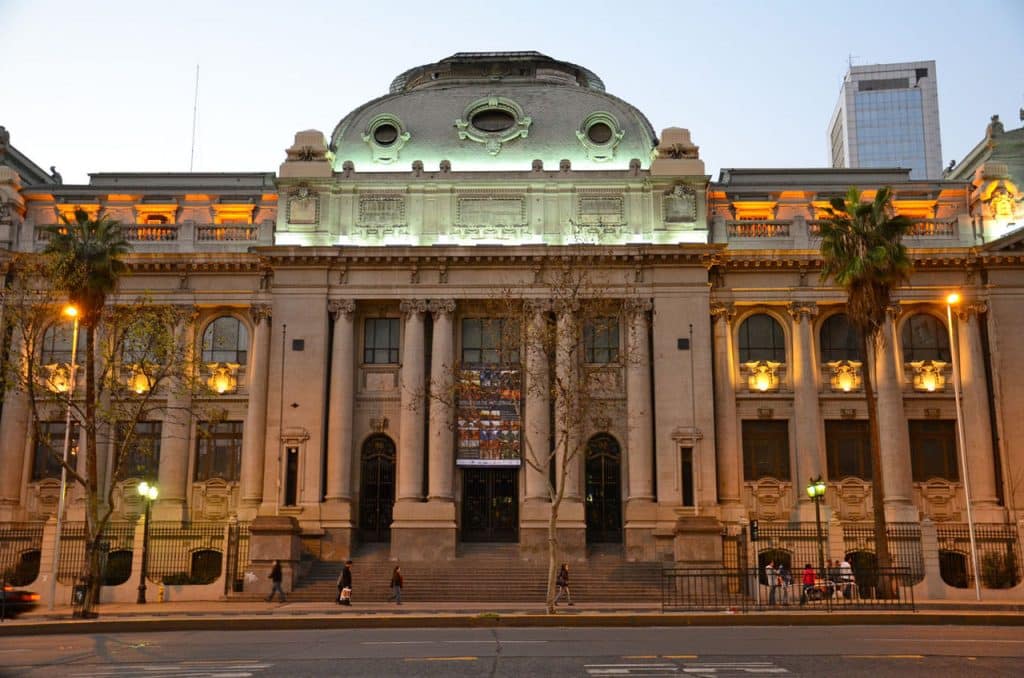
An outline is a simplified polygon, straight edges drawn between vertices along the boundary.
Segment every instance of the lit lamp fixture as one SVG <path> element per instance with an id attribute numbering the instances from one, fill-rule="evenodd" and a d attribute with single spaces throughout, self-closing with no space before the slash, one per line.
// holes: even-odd
<path id="1" fill-rule="evenodd" d="M 823 539 L 820 509 L 820 503 L 824 498 L 826 490 L 826 483 L 820 476 L 815 479 L 810 479 L 809 483 L 806 488 L 807 493 L 815 505 L 816 524 L 819 562 L 819 576 L 824 578 L 825 574 L 824 569 L 824 558 Z"/>
<path id="2" fill-rule="evenodd" d="M 217 394 L 234 393 L 237 389 L 237 374 L 240 364 L 232 363 L 209 363 L 207 366 L 211 374 L 207 381 L 208 387 Z"/>
<path id="3" fill-rule="evenodd" d="M 749 373 L 748 382 L 748 386 L 750 390 L 764 392 L 778 390 L 780 381 L 777 374 L 777 370 L 783 363 L 768 361 L 751 361 L 743 364 Z"/>
<path id="4" fill-rule="evenodd" d="M 934 392 L 944 390 L 945 382 L 943 371 L 947 363 L 943 361 L 924 360 L 926 361 L 919 361 L 911 362 L 910 365 L 914 371 L 913 383 L 915 390 L 926 392 Z"/>
<path id="5" fill-rule="evenodd" d="M 137 395 L 142 395 L 151 390 L 152 384 L 150 377 L 146 374 L 143 366 L 139 364 L 134 364 L 130 366 L 130 373 L 127 379 L 127 388 Z"/>
<path id="6" fill-rule="evenodd" d="M 145 516 L 142 555 L 142 566 L 140 572 L 140 580 L 138 588 L 137 604 L 146 604 L 146 573 L 148 561 L 148 540 L 151 512 L 151 503 L 157 499 L 159 492 L 156 485 L 152 485 L 144 481 L 138 485 L 138 491 L 145 503 Z"/>
<path id="7" fill-rule="evenodd" d="M 43 365 L 47 373 L 45 380 L 46 387 L 52 392 L 60 394 L 65 394 L 69 392 L 71 386 L 70 371 L 68 364 L 58 363 Z"/>
<path id="8" fill-rule="evenodd" d="M 833 391 L 849 392 L 860 389 L 861 384 L 861 378 L 859 372 L 862 365 L 860 361 L 841 360 L 825 363 L 830 369 L 832 374 L 830 380 L 830 384 Z"/>

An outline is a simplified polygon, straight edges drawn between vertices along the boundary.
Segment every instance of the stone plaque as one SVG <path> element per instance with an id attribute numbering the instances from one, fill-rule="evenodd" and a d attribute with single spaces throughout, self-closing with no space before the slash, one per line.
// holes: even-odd
<path id="1" fill-rule="evenodd" d="M 405 201 L 404 197 L 382 196 L 361 196 L 359 200 L 359 225 L 386 225 L 391 226 L 402 225 L 406 224 L 405 209 Z"/>
<path id="2" fill-rule="evenodd" d="M 623 199 L 618 196 L 592 196 L 592 197 L 579 197 L 579 223 L 586 225 L 615 225 L 624 223 Z"/>
<path id="3" fill-rule="evenodd" d="M 508 226 L 521 225 L 526 223 L 524 200 L 520 197 L 508 198 L 474 197 L 465 197 L 458 200 L 458 224 L 469 226 Z"/>
<path id="4" fill-rule="evenodd" d="M 679 184 L 663 197 L 664 223 L 691 223 L 697 220 L 697 200 L 696 191 L 690 186 Z"/>

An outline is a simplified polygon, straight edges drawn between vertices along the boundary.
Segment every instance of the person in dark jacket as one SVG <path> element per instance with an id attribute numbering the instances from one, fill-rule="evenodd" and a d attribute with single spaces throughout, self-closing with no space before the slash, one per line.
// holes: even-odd
<path id="1" fill-rule="evenodd" d="M 352 562 L 353 561 L 349 560 L 345 562 L 344 568 L 340 575 L 337 583 L 338 591 L 338 604 L 347 605 L 351 605 L 352 581 L 352 574 L 351 570 Z"/>
<path id="2" fill-rule="evenodd" d="M 280 602 L 286 602 L 286 597 L 282 587 L 283 576 L 280 561 L 275 560 L 270 573 L 269 576 L 272 582 L 272 589 L 266 601 L 266 602 L 272 602 L 275 592 L 280 594 Z"/>
<path id="3" fill-rule="evenodd" d="M 564 593 L 568 601 L 569 607 L 574 605 L 571 598 L 571 592 L 569 586 L 569 571 L 567 563 L 562 563 L 556 578 L 556 596 L 554 602 L 556 606 Z"/>
<path id="4" fill-rule="evenodd" d="M 400 570 L 400 566 L 395 566 L 392 576 L 390 584 L 392 591 L 392 597 L 397 605 L 402 605 L 401 596 L 404 579 Z"/>

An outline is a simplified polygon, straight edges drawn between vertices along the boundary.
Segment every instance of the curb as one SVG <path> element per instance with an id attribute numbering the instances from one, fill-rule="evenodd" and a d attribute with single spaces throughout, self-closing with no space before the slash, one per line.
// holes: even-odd
<path id="1" fill-rule="evenodd" d="M 13 623 L 0 625 L 0 637 L 34 635 L 164 632 L 173 631 L 275 630 L 429 628 L 670 627 L 807 626 L 888 625 L 940 626 L 945 625 L 976 626 L 1024 626 L 1024 615 L 1000 613 L 936 614 L 909 613 L 819 614 L 594 614 L 561 615 L 521 614 L 384 616 L 380 615 L 352 616 L 296 615 L 292 616 L 177 618 L 133 618 L 67 621 Z"/>

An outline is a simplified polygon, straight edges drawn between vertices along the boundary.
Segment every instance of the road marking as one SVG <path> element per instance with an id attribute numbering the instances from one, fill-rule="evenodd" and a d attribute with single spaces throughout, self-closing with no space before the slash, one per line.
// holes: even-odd
<path id="1" fill-rule="evenodd" d="M 622 657 L 625 659 L 657 659 L 660 657 L 657 655 L 628 655 Z"/>
<path id="2" fill-rule="evenodd" d="M 623 664 L 591 664 L 584 667 L 588 675 L 605 675 L 609 676 L 622 675 L 665 676 L 676 676 L 679 670 L 676 665 L 668 663 Z"/>
<path id="3" fill-rule="evenodd" d="M 843 658 L 850 659 L 914 659 L 916 660 L 925 658 L 924 655 L 910 654 L 905 655 L 897 654 L 877 654 L 875 655 L 842 655 Z"/>
<path id="4" fill-rule="evenodd" d="M 688 674 L 709 675 L 716 675 L 743 673 L 748 674 L 780 674 L 789 673 L 788 669 L 777 666 L 770 662 L 740 662 L 705 662 L 684 664 L 683 672 Z"/>
<path id="5" fill-rule="evenodd" d="M 433 657 L 411 658 L 406 658 L 403 660 L 407 662 L 426 661 L 477 661 L 479 657 L 473 656 L 454 656 L 450 657 Z"/>
<path id="6" fill-rule="evenodd" d="M 121 664 L 106 668 L 75 672 L 69 675 L 73 678 L 104 678 L 111 676 L 139 674 L 166 677 L 171 676 L 185 678 L 248 678 L 265 669 L 271 668 L 274 664 L 242 660 L 233 661 L 223 660 L 213 660 L 207 661 L 191 660 L 160 665 Z"/>
<path id="7" fill-rule="evenodd" d="M 360 644 L 367 645 L 407 645 L 430 644 L 434 644 L 434 641 L 364 641 Z"/>
<path id="8" fill-rule="evenodd" d="M 692 654 L 694 655 L 662 655 L 662 658 L 667 659 L 697 659 L 699 655 Z"/>

